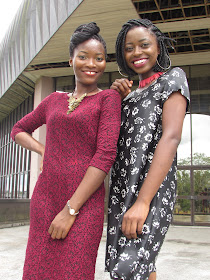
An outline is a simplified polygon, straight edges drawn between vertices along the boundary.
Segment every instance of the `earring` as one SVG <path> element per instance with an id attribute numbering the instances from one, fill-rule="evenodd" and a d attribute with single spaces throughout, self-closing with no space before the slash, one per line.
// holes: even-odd
<path id="1" fill-rule="evenodd" d="M 119 66 L 118 67 L 118 71 L 121 76 L 128 78 L 129 76 L 126 75 L 121 72 Z"/>
<path id="2" fill-rule="evenodd" d="M 167 55 L 169 62 L 169 66 L 165 68 L 160 65 L 158 61 L 158 59 L 156 59 L 156 63 L 162 70 L 166 71 L 170 69 L 171 65 L 171 60 L 169 56 Z"/>

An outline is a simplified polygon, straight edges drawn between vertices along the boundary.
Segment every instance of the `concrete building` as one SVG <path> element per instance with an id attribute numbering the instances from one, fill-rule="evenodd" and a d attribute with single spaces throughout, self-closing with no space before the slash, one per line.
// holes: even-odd
<path id="1" fill-rule="evenodd" d="M 119 77 L 115 56 L 115 43 L 116 37 L 123 23 L 129 19 L 142 17 L 150 19 L 168 36 L 174 39 L 173 45 L 174 49 L 170 50 L 172 66 L 179 66 L 186 72 L 190 86 L 191 98 L 191 105 L 190 112 L 186 117 L 183 132 L 183 139 L 178 150 L 178 197 L 174 215 L 174 223 L 190 225 L 210 225 L 210 151 L 209 146 L 210 134 L 209 130 L 210 120 L 210 91 L 209 86 L 210 74 L 210 2 L 205 0 L 172 0 L 168 1 L 126 0 L 51 0 L 24 0 L 17 13 L 4 39 L 0 44 L 0 173 L 0 223 L 9 223 L 25 221 L 29 216 L 29 203 L 39 172 L 40 159 L 38 155 L 25 150 L 11 141 L 10 136 L 11 129 L 15 122 L 35 108 L 47 95 L 56 90 L 71 91 L 74 87 L 73 71 L 68 64 L 69 55 L 68 50 L 70 36 L 78 25 L 94 21 L 100 26 L 102 35 L 107 43 L 108 53 L 108 59 L 106 71 L 100 81 L 100 88 L 108 88 L 115 79 Z M 35 131 L 33 135 L 38 141 L 45 142 L 45 127 L 43 126 Z M 137 85 L 137 76 L 134 84 Z"/>

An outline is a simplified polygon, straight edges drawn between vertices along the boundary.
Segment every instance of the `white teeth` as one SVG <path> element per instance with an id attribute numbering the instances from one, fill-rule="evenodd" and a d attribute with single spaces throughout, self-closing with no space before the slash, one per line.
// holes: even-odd
<path id="1" fill-rule="evenodd" d="M 96 73 L 97 72 L 86 71 L 86 73 L 92 75 Z"/>
<path id="2" fill-rule="evenodd" d="M 141 64 L 145 62 L 147 60 L 145 59 L 140 59 L 142 60 L 134 61 L 134 64 Z"/>

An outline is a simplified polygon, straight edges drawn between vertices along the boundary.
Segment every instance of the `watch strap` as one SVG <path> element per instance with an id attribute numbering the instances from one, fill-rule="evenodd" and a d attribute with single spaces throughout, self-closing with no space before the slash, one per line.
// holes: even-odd
<path id="1" fill-rule="evenodd" d="M 69 214 L 73 216 L 75 216 L 79 214 L 79 210 L 78 212 L 74 211 L 76 210 L 74 209 L 70 206 L 70 199 L 69 201 L 68 199 L 67 204 L 69 210 Z"/>

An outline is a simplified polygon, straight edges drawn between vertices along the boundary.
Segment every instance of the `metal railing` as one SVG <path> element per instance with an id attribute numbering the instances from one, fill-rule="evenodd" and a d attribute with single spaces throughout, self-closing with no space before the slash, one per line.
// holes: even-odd
<path id="1" fill-rule="evenodd" d="M 20 119 L 25 115 L 33 110 L 33 96 L 30 96 L 16 109 L 6 118 L 1 122 L 0 127 L 0 198 L 11 199 L 17 198 L 24 199 L 29 197 L 30 168 L 30 161 L 31 153 L 27 150 L 18 145 L 11 139 L 10 135 L 12 128 L 16 122 Z"/>

